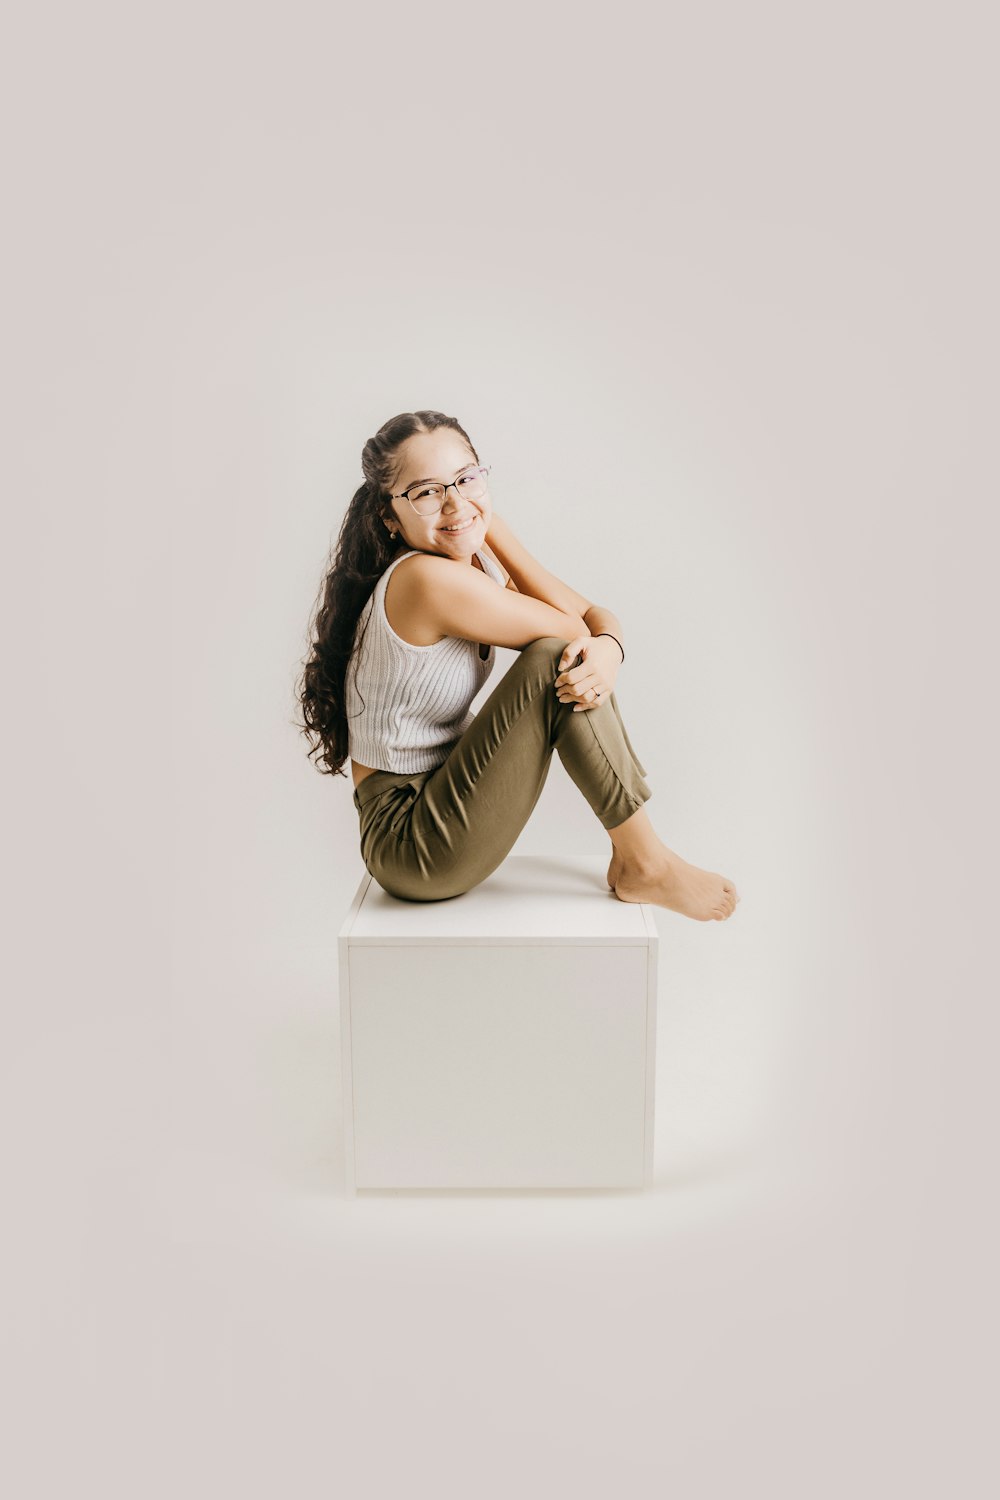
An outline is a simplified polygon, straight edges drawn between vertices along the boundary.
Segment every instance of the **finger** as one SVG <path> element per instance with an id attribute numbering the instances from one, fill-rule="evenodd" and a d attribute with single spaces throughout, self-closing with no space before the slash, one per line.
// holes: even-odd
<path id="1" fill-rule="evenodd" d="M 570 684 L 575 686 L 582 680 L 586 680 L 593 675 L 585 662 L 577 666 L 571 665 L 559 674 L 555 680 L 557 685 L 563 685 Z M 575 657 L 570 659 L 575 662 Z"/>
<path id="2" fill-rule="evenodd" d="M 589 689 L 603 690 L 605 684 L 599 675 L 585 665 L 567 674 L 568 684 L 578 696 Z"/>
<path id="3" fill-rule="evenodd" d="M 558 669 L 561 674 L 574 663 L 581 650 L 583 639 L 578 637 L 568 642 L 561 655 L 558 665 Z"/>
<path id="4" fill-rule="evenodd" d="M 588 693 L 595 697 L 598 692 L 603 691 L 605 684 L 592 672 L 586 672 L 584 668 L 577 671 L 585 671 L 585 675 L 581 676 L 558 685 L 556 690 L 562 700 L 567 701 L 571 698 L 577 701 L 586 698 Z"/>
<path id="5" fill-rule="evenodd" d="M 589 688 L 581 695 L 576 707 L 581 708 L 597 708 L 610 700 L 610 694 L 600 683 L 596 686 Z"/>

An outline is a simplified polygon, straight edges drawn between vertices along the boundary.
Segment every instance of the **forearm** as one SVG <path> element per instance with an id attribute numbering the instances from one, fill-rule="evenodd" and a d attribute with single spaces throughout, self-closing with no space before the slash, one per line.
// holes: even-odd
<path id="1" fill-rule="evenodd" d="M 620 644 L 624 653 L 624 638 L 621 625 L 616 617 L 610 610 L 598 605 L 591 605 L 584 614 L 583 618 L 593 636 L 601 635 L 606 632 L 615 637 Z"/>
<path id="2" fill-rule="evenodd" d="M 494 512 L 485 539 L 513 581 L 519 593 L 541 600 L 564 612 L 584 618 L 585 612 L 592 607 L 586 598 L 554 576 L 535 559 L 520 542 L 506 522 Z"/>

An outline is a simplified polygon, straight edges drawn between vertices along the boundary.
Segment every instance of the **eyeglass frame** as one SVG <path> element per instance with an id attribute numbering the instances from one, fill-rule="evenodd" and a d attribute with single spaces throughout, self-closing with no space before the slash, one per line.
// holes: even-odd
<path id="1" fill-rule="evenodd" d="M 411 489 L 418 487 L 422 484 L 432 483 L 438 485 L 441 481 L 415 481 L 404 491 L 396 495 L 390 495 L 389 499 L 402 498 L 407 499 L 416 515 L 426 518 L 428 515 L 439 514 L 443 507 L 445 497 L 449 488 L 457 487 L 458 478 L 443 487 L 442 499 L 437 511 L 428 513 L 418 512 L 408 493 Z M 470 466 L 483 476 L 488 476 L 492 466 L 488 465 L 475 464 Z M 468 471 L 463 470 L 459 478 Z"/>

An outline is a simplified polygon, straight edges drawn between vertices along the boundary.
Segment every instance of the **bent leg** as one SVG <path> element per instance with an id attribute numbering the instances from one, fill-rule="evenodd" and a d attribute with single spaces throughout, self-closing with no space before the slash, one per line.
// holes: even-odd
<path id="1" fill-rule="evenodd" d="M 628 739 L 613 695 L 601 707 L 577 714 L 557 697 L 554 684 L 566 640 L 547 636 L 529 644 L 520 653 L 439 768 L 408 779 L 398 798 L 389 794 L 384 832 L 371 842 L 371 871 L 390 894 L 413 900 L 445 899 L 474 887 L 501 865 L 531 815 L 547 779 L 553 748 L 606 829 L 617 827 L 652 795 Z"/>
<path id="2" fill-rule="evenodd" d="M 606 830 L 615 828 L 632 816 L 652 795 L 644 771 L 629 742 L 615 698 L 613 694 L 598 707 L 575 713 L 571 704 L 567 705 L 569 725 L 563 725 L 556 744 L 562 763 L 593 809 Z"/>
<path id="3" fill-rule="evenodd" d="M 612 690 L 608 701 L 614 710 L 621 730 L 624 743 L 636 764 L 639 774 L 643 777 L 647 776 L 646 768 L 641 764 L 627 733 L 615 695 Z M 587 710 L 588 713 L 595 710 Z"/>

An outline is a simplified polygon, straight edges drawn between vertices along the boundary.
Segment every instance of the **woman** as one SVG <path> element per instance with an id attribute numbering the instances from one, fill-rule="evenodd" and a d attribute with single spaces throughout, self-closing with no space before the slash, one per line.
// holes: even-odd
<path id="1" fill-rule="evenodd" d="M 698 920 L 726 920 L 740 899 L 731 880 L 688 864 L 661 842 L 643 809 L 651 793 L 619 713 L 614 687 L 624 655 L 619 620 L 544 570 L 493 511 L 485 468 L 457 419 L 427 410 L 399 415 L 386 423 L 362 450 L 363 483 L 351 500 L 317 607 L 311 654 L 297 690 L 307 736 L 319 740 L 321 770 L 338 775 L 350 755 L 362 855 L 368 872 L 394 897 L 421 901 L 451 898 L 473 888 L 502 864 L 538 801 L 555 750 L 612 840 L 608 885 L 622 901 L 654 903 Z M 493 669 L 496 645 L 519 650 L 519 656 L 474 716 L 469 705 Z"/>

